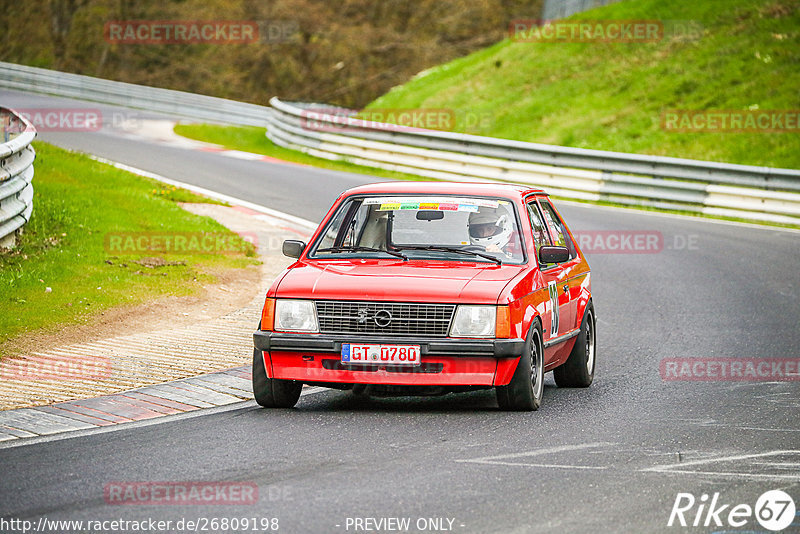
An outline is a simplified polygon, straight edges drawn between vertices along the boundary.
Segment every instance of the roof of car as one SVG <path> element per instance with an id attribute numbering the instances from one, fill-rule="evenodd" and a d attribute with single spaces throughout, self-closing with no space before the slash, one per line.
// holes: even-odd
<path id="1" fill-rule="evenodd" d="M 420 181 L 394 181 L 369 184 L 353 188 L 346 191 L 346 195 L 357 194 L 446 194 L 469 195 L 493 195 L 511 197 L 523 196 L 530 193 L 538 193 L 547 194 L 541 189 L 528 186 L 502 183 L 446 182 Z"/>

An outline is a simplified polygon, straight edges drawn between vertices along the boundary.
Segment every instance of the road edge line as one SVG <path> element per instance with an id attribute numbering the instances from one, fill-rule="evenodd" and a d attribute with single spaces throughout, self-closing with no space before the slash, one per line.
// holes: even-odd
<path id="1" fill-rule="evenodd" d="M 313 231 L 317 229 L 318 224 L 303 218 L 299 217 L 241 199 L 220 193 L 204 188 L 165 177 L 159 174 L 97 156 L 86 154 L 91 159 L 137 175 L 149 178 L 171 185 L 176 186 L 213 199 L 248 208 L 263 214 L 267 215 L 301 226 L 305 229 Z"/>

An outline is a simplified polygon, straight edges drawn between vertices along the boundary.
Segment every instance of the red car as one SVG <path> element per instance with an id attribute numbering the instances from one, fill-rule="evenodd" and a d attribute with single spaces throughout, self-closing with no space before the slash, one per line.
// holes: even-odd
<path id="1" fill-rule="evenodd" d="M 543 190 L 502 184 L 401 182 L 373 184 L 348 190 L 338 198 L 307 245 L 300 241 L 284 241 L 283 254 L 298 259 L 279 276 L 268 291 L 258 331 L 254 335 L 253 389 L 256 401 L 264 407 L 293 407 L 304 384 L 351 390 L 360 395 L 429 395 L 495 387 L 499 407 L 508 410 L 537 410 L 542 400 L 544 373 L 552 370 L 558 387 L 587 387 L 592 383 L 595 363 L 595 316 L 592 302 L 590 268 L 576 241 Z"/>

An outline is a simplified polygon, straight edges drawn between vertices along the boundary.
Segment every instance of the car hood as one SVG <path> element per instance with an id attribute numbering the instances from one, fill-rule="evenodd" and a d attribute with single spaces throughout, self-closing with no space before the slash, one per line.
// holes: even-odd
<path id="1" fill-rule="evenodd" d="M 512 279 L 523 271 L 524 266 L 461 262 L 366 260 L 351 260 L 301 261 L 291 266 L 275 288 L 275 295 L 280 298 L 303 298 L 341 300 L 369 300 L 392 301 L 496 303 L 503 289 Z"/>

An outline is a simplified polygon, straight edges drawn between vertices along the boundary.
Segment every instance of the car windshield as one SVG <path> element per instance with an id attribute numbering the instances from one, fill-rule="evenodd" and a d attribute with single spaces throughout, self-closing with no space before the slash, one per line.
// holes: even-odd
<path id="1" fill-rule="evenodd" d="M 392 257 L 403 260 L 432 259 L 440 260 L 520 264 L 525 261 L 515 208 L 511 201 L 499 198 L 436 196 L 386 196 L 353 198 L 342 203 L 313 247 L 310 258 L 345 257 Z"/>

